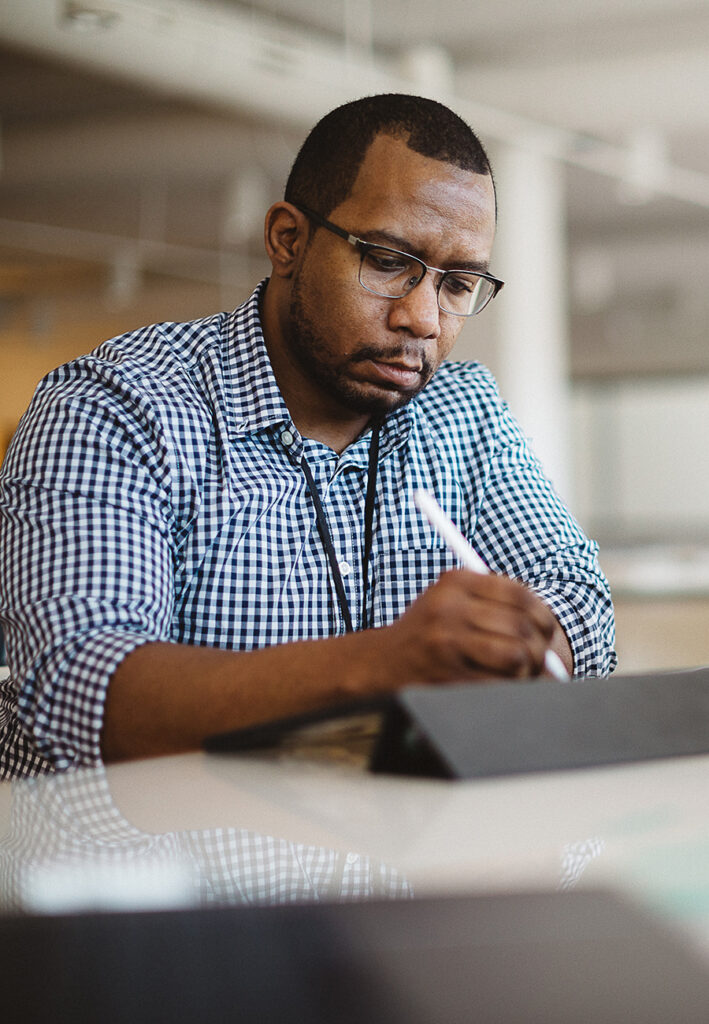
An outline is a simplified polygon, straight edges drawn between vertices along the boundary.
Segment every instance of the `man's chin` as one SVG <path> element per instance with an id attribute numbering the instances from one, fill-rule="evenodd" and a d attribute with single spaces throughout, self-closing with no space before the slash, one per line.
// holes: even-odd
<path id="1" fill-rule="evenodd" d="M 341 393 L 341 399 L 353 412 L 383 416 L 395 411 L 409 403 L 423 388 L 406 390 L 376 386 L 363 386 L 359 388 L 348 388 Z"/>

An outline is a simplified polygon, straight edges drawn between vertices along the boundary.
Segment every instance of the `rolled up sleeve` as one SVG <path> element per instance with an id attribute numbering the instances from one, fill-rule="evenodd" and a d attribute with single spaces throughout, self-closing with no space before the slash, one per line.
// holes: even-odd
<path id="1" fill-rule="evenodd" d="M 104 703 L 109 680 L 126 654 L 145 642 L 168 639 L 174 602 L 169 450 L 148 405 L 122 388 L 119 374 L 93 374 L 90 360 L 82 366 L 59 370 L 39 389 L 13 440 L 0 477 L 0 611 L 6 625 L 8 658 L 17 692 L 17 719 L 26 741 L 56 769 L 99 762 Z"/>
<path id="2" fill-rule="evenodd" d="M 475 544 L 490 568 L 518 579 L 525 583 L 545 601 L 557 617 L 568 639 L 574 658 L 574 676 L 608 676 L 616 666 L 614 615 L 609 585 L 599 565 L 597 544 L 588 538 L 559 497 L 514 419 L 503 405 L 496 448 L 475 527 Z"/>

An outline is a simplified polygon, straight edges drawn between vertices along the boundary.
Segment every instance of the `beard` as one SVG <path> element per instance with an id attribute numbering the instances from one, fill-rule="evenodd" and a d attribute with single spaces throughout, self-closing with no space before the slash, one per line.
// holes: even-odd
<path id="1" fill-rule="evenodd" d="M 382 416 L 405 405 L 421 391 L 432 377 L 437 367 L 424 355 L 419 384 L 416 388 L 404 391 L 391 387 L 368 385 L 350 377 L 347 372 L 348 365 L 371 360 L 391 359 L 404 355 L 406 346 L 398 345 L 383 351 L 373 346 L 362 345 L 351 356 L 338 360 L 334 358 L 325 337 L 308 314 L 305 307 L 300 281 L 295 281 L 292 292 L 289 319 L 290 329 L 289 337 L 291 352 L 301 367 L 318 386 L 351 412 L 375 416 Z"/>

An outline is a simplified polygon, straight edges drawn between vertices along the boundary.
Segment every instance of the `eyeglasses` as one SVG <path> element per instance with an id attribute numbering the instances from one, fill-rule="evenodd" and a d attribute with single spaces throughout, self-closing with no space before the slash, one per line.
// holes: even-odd
<path id="1" fill-rule="evenodd" d="M 304 205 L 294 203 L 297 209 L 318 225 L 341 237 L 360 252 L 359 283 L 372 294 L 393 299 L 402 298 L 411 292 L 423 279 L 429 270 L 441 275 L 436 287 L 439 308 L 444 312 L 465 317 L 476 315 L 493 299 L 503 286 L 502 281 L 486 273 L 461 270 L 445 270 L 427 265 L 421 260 L 402 251 L 368 242 L 351 234 Z"/>

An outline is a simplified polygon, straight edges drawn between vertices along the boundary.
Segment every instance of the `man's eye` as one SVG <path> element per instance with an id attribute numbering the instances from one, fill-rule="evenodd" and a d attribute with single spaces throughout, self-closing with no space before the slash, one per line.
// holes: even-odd
<path id="1" fill-rule="evenodd" d="M 397 273 L 406 271 L 410 266 L 410 262 L 404 257 L 397 254 L 383 250 L 370 250 L 366 253 L 365 260 L 370 267 L 375 270 L 384 273 Z"/>
<path id="2" fill-rule="evenodd" d="M 457 295 L 465 293 L 470 294 L 474 292 L 480 283 L 480 277 L 462 274 L 447 275 L 444 281 L 444 286 L 449 293 Z"/>

